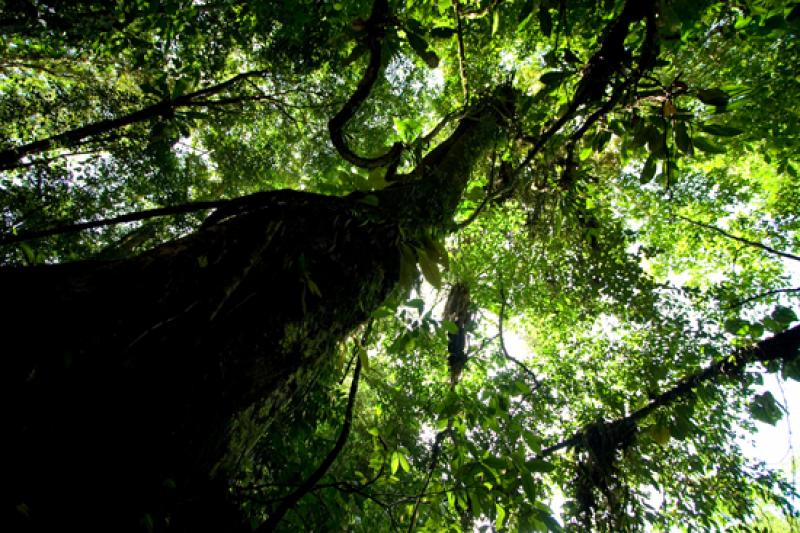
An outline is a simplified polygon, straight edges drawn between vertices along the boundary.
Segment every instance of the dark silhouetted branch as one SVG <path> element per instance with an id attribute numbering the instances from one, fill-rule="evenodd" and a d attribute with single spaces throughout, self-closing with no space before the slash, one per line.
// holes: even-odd
<path id="1" fill-rule="evenodd" d="M 676 216 L 686 222 L 696 226 L 716 232 L 728 238 L 747 245 L 761 249 L 769 253 L 800 262 L 800 256 L 785 252 L 780 251 L 764 244 L 741 237 L 730 233 L 716 226 L 704 223 L 679 215 Z"/>
<path id="2" fill-rule="evenodd" d="M 625 417 L 605 423 L 608 428 L 630 427 L 658 409 L 672 404 L 693 394 L 696 388 L 723 375 L 736 376 L 746 365 L 756 361 L 765 362 L 777 360 L 790 360 L 797 356 L 798 348 L 800 348 L 800 324 L 762 341 L 748 348 L 744 348 L 712 364 L 700 371 L 684 378 L 668 390 L 654 397 L 647 405 Z M 581 445 L 589 428 L 596 426 L 593 424 L 582 429 L 569 438 L 542 450 L 537 457 L 542 458 L 562 449 Z"/>
<path id="3" fill-rule="evenodd" d="M 177 109 L 182 107 L 191 106 L 196 98 L 220 93 L 242 80 L 264 75 L 266 70 L 258 70 L 240 74 L 218 84 L 170 99 L 166 99 L 123 116 L 112 119 L 98 121 L 55 135 L 19 146 L 0 151 L 0 170 L 7 170 L 26 165 L 19 160 L 26 156 L 61 147 L 67 148 L 81 144 L 88 138 L 95 137 L 133 124 L 171 115 Z"/>
<path id="4" fill-rule="evenodd" d="M 115 225 L 123 223 L 144 220 L 159 217 L 194 212 L 218 208 L 233 201 L 231 200 L 218 200 L 214 201 L 205 201 L 193 202 L 179 205 L 133 212 L 107 219 L 96 220 L 73 224 L 60 224 L 47 229 L 21 232 L 17 234 L 0 237 L 0 245 L 7 245 L 56 235 L 76 233 L 84 230 Z"/>

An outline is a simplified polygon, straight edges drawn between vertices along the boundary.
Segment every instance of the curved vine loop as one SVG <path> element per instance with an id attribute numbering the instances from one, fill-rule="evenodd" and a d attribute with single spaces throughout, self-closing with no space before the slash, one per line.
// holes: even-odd
<path id="1" fill-rule="evenodd" d="M 332 143 L 342 157 L 355 166 L 369 169 L 392 165 L 398 160 L 404 149 L 403 143 L 395 142 L 386 154 L 372 158 L 359 156 L 348 147 L 344 137 L 343 128 L 352 118 L 369 95 L 382 70 L 381 58 L 382 46 L 386 28 L 390 20 L 388 0 L 375 0 L 370 16 L 366 23 L 366 44 L 369 51 L 369 61 L 366 69 L 356 89 L 337 114 L 329 120 L 328 127 Z"/>

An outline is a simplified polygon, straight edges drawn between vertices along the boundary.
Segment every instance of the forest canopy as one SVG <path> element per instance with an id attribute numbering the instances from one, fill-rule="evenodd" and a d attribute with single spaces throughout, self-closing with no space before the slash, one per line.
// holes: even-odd
<path id="1" fill-rule="evenodd" d="M 800 380 L 800 186 L 800 75 L 800 2 L 785 0 L 297 0 L 274 2 L 235 0 L 8 0 L 0 3 L 0 283 L 5 344 L 2 374 L 8 441 L 0 522 L 19 532 L 72 527 L 85 531 L 759 531 L 797 523 L 797 480 L 742 453 L 758 423 L 776 424 L 787 414 L 786 400 L 765 387 L 765 381 Z"/>

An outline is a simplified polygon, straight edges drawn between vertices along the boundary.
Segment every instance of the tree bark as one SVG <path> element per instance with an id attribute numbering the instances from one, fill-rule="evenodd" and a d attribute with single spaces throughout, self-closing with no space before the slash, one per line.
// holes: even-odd
<path id="1" fill-rule="evenodd" d="M 227 499 L 228 486 L 255 443 L 294 394 L 327 369 L 335 346 L 382 304 L 397 283 L 401 260 L 400 245 L 420 232 L 443 227 L 451 218 L 472 168 L 502 128 L 501 115 L 507 112 L 508 95 L 481 102 L 402 184 L 379 191 L 367 202 L 361 193 L 342 198 L 290 191 L 260 193 L 254 202 L 188 236 L 126 260 L 0 269 L 0 289 L 6 297 L 0 315 L 9 342 L 19 348 L 3 356 L 0 383 L 9 396 L 3 406 L 11 450 L 4 455 L 4 521 L 13 531 L 76 530 L 246 531 L 236 506 Z"/>

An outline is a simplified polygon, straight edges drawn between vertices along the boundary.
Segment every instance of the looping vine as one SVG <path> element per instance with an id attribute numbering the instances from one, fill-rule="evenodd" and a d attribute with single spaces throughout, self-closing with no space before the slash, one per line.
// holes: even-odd
<path id="1" fill-rule="evenodd" d="M 391 19 L 387 0 L 375 0 L 370 17 L 365 23 L 366 32 L 366 44 L 369 51 L 369 59 L 367 67 L 356 89 L 337 114 L 329 120 L 328 127 L 332 143 L 342 157 L 352 164 L 362 168 L 377 168 L 391 165 L 397 162 L 405 148 L 402 142 L 395 142 L 386 154 L 371 158 L 359 156 L 348 147 L 343 131 L 344 126 L 350 121 L 369 95 L 382 70 L 382 46 L 385 35 L 385 30 Z"/>

